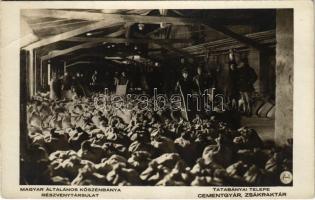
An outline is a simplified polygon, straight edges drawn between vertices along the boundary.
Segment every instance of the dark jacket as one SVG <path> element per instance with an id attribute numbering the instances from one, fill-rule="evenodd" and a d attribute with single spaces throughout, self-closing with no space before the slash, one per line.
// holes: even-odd
<path id="1" fill-rule="evenodd" d="M 256 82 L 257 78 L 257 76 L 255 70 L 247 65 L 246 65 L 243 67 L 238 69 L 238 87 L 241 92 L 253 92 L 254 90 L 253 84 Z"/>
<path id="2" fill-rule="evenodd" d="M 187 79 L 181 78 L 179 80 L 177 84 L 177 87 L 181 86 L 180 87 L 181 89 L 183 94 L 185 95 L 190 94 L 191 94 L 193 89 L 194 89 L 194 85 L 192 80 L 188 77 Z"/>

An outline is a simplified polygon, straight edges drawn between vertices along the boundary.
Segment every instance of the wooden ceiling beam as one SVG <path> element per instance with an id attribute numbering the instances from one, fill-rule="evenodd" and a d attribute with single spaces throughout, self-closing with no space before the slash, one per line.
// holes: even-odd
<path id="1" fill-rule="evenodd" d="M 21 13 L 22 16 L 32 18 L 45 18 L 49 17 L 50 18 L 58 18 L 71 20 L 75 19 L 78 20 L 82 20 L 97 21 L 104 20 L 104 14 L 102 13 L 96 13 L 85 11 L 71 11 L 67 10 L 51 9 L 23 9 Z"/>
<path id="2" fill-rule="evenodd" d="M 102 57 L 100 56 L 104 57 L 104 54 L 100 55 L 102 54 L 96 53 L 98 54 L 92 53 L 94 54 L 90 53 L 84 53 L 86 54 L 72 55 L 71 55 L 61 59 L 62 60 L 68 62 L 72 63 L 70 62 L 82 61 L 87 60 L 84 58 L 92 56 L 95 57 Z"/>
<path id="3" fill-rule="evenodd" d="M 124 28 L 121 29 L 115 32 L 108 34 L 107 37 L 118 37 L 122 35 L 126 32 L 126 29 Z"/>
<path id="4" fill-rule="evenodd" d="M 230 37 L 228 38 L 212 41 L 207 42 L 200 44 L 191 46 L 183 48 L 182 50 L 189 51 L 202 49 L 206 48 L 210 48 L 210 49 L 218 47 L 216 46 L 221 46 L 223 45 L 239 43 L 240 42 Z M 275 30 L 270 30 L 261 32 L 246 34 L 245 36 L 253 40 L 262 42 L 260 41 L 267 39 L 275 39 Z"/>
<path id="5" fill-rule="evenodd" d="M 101 20 L 105 20 L 98 22 L 68 32 L 56 35 L 40 41 L 34 43 L 26 47 L 27 50 L 32 49 L 75 36 L 89 31 L 111 26 L 116 23 L 121 23 L 132 22 L 139 23 L 160 24 L 161 22 L 176 25 L 204 24 L 209 27 L 224 34 L 237 40 L 240 42 L 260 50 L 266 51 L 270 51 L 270 48 L 242 35 L 238 34 L 219 24 L 210 20 L 202 19 L 203 20 L 198 20 L 190 18 L 178 17 L 154 16 L 129 15 L 97 13 L 77 11 L 51 10 L 36 10 L 23 10 L 22 14 L 23 16 L 40 17 L 64 18 L 71 19 L 77 19 L 94 21 Z M 165 45 L 163 46 L 169 49 L 173 49 Z"/>
<path id="6" fill-rule="evenodd" d="M 162 42 L 155 41 L 154 43 L 169 51 L 173 52 L 181 56 L 189 58 L 193 58 L 194 60 L 194 56 L 193 55 L 186 52 L 185 52 L 173 47 L 170 45 L 166 43 Z"/>
<path id="7" fill-rule="evenodd" d="M 179 49 L 172 47 L 168 42 L 164 42 L 168 40 L 169 39 L 155 39 L 147 38 L 146 36 L 142 36 L 141 39 L 143 40 L 147 39 L 151 39 L 152 43 L 153 43 L 161 47 L 162 47 L 162 48 L 175 53 L 178 55 L 189 58 L 193 58 L 194 60 L 194 56 L 190 54 Z M 190 41 L 191 43 L 191 40 Z"/>
<path id="8" fill-rule="evenodd" d="M 59 56 L 63 55 L 68 54 L 75 51 L 86 48 L 91 48 L 97 46 L 101 44 L 99 41 L 76 41 L 79 42 L 85 42 L 85 43 L 78 45 L 72 47 L 67 49 L 61 50 L 57 50 L 49 52 L 47 55 L 41 57 L 42 60 L 45 60 L 53 58 Z M 108 35 L 108 36 L 113 37 L 115 37 L 120 35 L 126 30 L 121 30 L 117 31 Z"/>
<path id="9" fill-rule="evenodd" d="M 189 39 L 153 39 L 143 38 L 139 39 L 135 38 L 123 38 L 105 37 L 74 37 L 72 38 L 67 39 L 64 41 L 79 42 L 97 42 L 102 43 L 100 42 L 115 43 L 156 43 L 154 42 L 171 44 L 174 43 L 184 43 L 191 42 L 191 40 Z"/>
<path id="10" fill-rule="evenodd" d="M 271 49 L 267 46 L 258 42 L 243 35 L 236 33 L 225 27 L 220 25 L 215 24 L 211 24 L 207 23 L 208 24 L 205 24 L 207 28 L 211 27 L 210 28 L 222 33 L 244 44 L 262 51 L 270 52 L 274 50 Z"/>
<path id="11" fill-rule="evenodd" d="M 105 52 L 100 52 L 96 53 L 92 51 L 88 52 L 82 52 L 79 54 L 75 54 L 64 57 L 61 58 L 61 60 L 68 62 L 72 62 L 80 60 L 87 60 L 87 58 L 92 57 L 97 57 L 104 58 L 104 56 L 118 56 L 122 57 L 127 56 L 135 55 L 137 53 L 128 51 L 126 52 L 120 51 L 118 55 L 114 52 L 108 53 L 110 52 L 106 52 L 106 55 L 103 53 Z M 148 55 L 139 55 L 142 57 L 156 61 L 160 62 L 160 60 L 154 59 Z M 148 52 L 154 52 L 162 50 L 160 49 L 148 49 L 147 53 Z"/>
<path id="12" fill-rule="evenodd" d="M 53 43 L 70 38 L 87 32 L 102 28 L 107 28 L 124 24 L 124 22 L 112 21 L 111 21 L 106 20 L 102 21 L 87 25 L 80 28 L 69 31 L 43 39 L 33 43 L 25 47 L 23 47 L 23 49 L 28 50 L 30 50 Z"/>
<path id="13" fill-rule="evenodd" d="M 57 29 L 61 27 L 77 24 L 86 24 L 90 22 L 88 21 L 72 21 L 68 20 L 66 21 L 57 22 L 53 23 L 44 25 L 31 25 L 32 29 L 36 31 L 36 30 L 51 29 L 49 28 Z"/>
<path id="14" fill-rule="evenodd" d="M 80 61 L 76 62 L 69 64 L 64 67 L 67 69 L 69 67 L 79 64 L 90 64 L 93 62 L 87 61 Z"/>
<path id="15" fill-rule="evenodd" d="M 61 50 L 55 50 L 50 52 L 46 55 L 41 57 L 41 59 L 42 61 L 54 58 L 55 57 L 67 54 L 72 52 L 78 50 L 86 48 L 90 48 L 98 45 L 100 44 L 97 42 L 88 42 L 78 45 L 75 46 L 67 49 Z"/>
<path id="16" fill-rule="evenodd" d="M 161 31 L 166 29 L 167 28 L 171 26 L 172 25 L 168 24 L 166 26 L 162 28 L 158 28 L 150 32 L 145 35 L 147 37 L 149 37 Z"/>
<path id="17" fill-rule="evenodd" d="M 155 16 L 139 15 L 131 15 L 115 14 L 97 13 L 81 11 L 71 11 L 59 10 L 41 9 L 36 10 L 23 10 L 22 16 L 29 17 L 46 17 L 57 18 L 76 19 L 94 21 L 106 20 L 111 21 L 111 20 L 127 22 L 141 23 L 156 24 L 160 24 L 161 22 L 168 23 L 176 25 L 199 24 L 200 22 L 196 20 L 191 18 L 179 17 Z"/>
<path id="18" fill-rule="evenodd" d="M 54 24 L 56 23 L 67 22 L 70 20 L 68 19 L 55 19 L 57 20 L 48 21 L 44 21 L 33 23 L 29 22 L 29 19 L 28 21 L 30 26 L 32 27 L 36 26 L 34 27 L 38 27 L 48 25 Z"/>

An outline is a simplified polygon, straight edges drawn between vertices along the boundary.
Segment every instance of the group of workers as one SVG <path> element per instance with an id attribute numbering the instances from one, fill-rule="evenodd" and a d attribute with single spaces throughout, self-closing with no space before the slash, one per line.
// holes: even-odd
<path id="1" fill-rule="evenodd" d="M 254 69 L 250 67 L 246 58 L 244 58 L 238 63 L 232 58 L 229 63 L 229 72 L 227 86 L 225 90 L 226 91 L 222 91 L 227 105 L 231 110 L 235 110 L 239 111 L 244 114 L 251 115 L 251 94 L 255 91 L 254 84 L 257 79 L 257 75 Z M 200 95 L 204 94 L 206 89 L 209 92 L 214 91 L 211 89 L 216 89 L 215 81 L 213 76 L 209 73 L 204 73 L 201 67 L 198 67 L 196 75 L 192 78 L 189 74 L 189 70 L 183 68 L 181 76 L 177 82 L 176 86 L 176 90 L 180 90 L 184 97 L 190 94 L 195 94 Z"/>
<path id="2" fill-rule="evenodd" d="M 87 96 L 91 92 L 100 92 L 104 91 L 104 88 L 108 88 L 114 93 L 117 85 L 125 85 L 129 87 L 131 81 L 124 70 L 120 74 L 116 71 L 111 77 L 107 72 L 107 76 L 102 79 L 107 79 L 107 83 L 105 85 L 101 83 L 100 79 L 102 78 L 96 69 L 91 77 L 86 79 L 82 73 L 77 73 L 76 76 L 70 76 L 66 71 L 64 76 L 58 78 L 56 74 L 54 74 L 50 83 L 50 99 L 71 99 L 72 95 L 83 96 Z M 224 95 L 227 104 L 230 109 L 239 111 L 245 114 L 251 114 L 251 95 L 254 90 L 253 84 L 257 81 L 257 76 L 255 70 L 249 66 L 248 61 L 246 58 L 241 59 L 238 64 L 235 60 L 234 53 L 230 50 L 229 59 L 229 68 L 228 81 L 226 84 L 225 91 L 221 91 Z M 192 71 L 185 67 L 182 69 L 181 74 L 177 81 L 172 93 L 176 92 L 180 92 L 184 97 L 188 94 L 193 94 L 202 95 L 207 90 L 211 91 L 212 88 L 216 88 L 215 79 L 212 73 L 207 72 L 201 67 L 198 66 L 194 76 Z M 143 82 L 142 75 L 138 77 L 145 86 L 146 90 L 154 90 L 148 86 L 146 77 Z"/>
<path id="3" fill-rule="evenodd" d="M 99 74 L 97 70 L 95 70 L 90 78 L 86 78 L 83 73 L 76 73 L 73 77 L 66 71 L 63 76 L 58 76 L 58 73 L 53 73 L 52 78 L 49 84 L 50 86 L 50 99 L 54 100 L 67 99 L 72 99 L 74 95 L 80 97 L 87 96 L 91 93 L 104 91 L 104 88 L 109 88 L 112 92 L 117 85 L 127 85 L 129 82 L 128 78 L 125 72 L 121 72 L 120 76 L 117 71 L 112 78 L 107 73 L 106 79 L 107 79 L 106 83 L 101 83 Z"/>

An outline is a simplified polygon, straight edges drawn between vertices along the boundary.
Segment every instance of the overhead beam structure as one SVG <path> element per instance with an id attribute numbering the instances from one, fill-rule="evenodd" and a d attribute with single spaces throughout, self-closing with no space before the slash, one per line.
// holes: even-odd
<path id="1" fill-rule="evenodd" d="M 30 45 L 25 48 L 28 49 L 32 49 L 49 44 L 55 42 L 73 37 L 86 32 L 106 27 L 111 27 L 120 23 L 142 23 L 155 24 L 166 23 L 174 25 L 191 25 L 204 24 L 209 27 L 224 34 L 250 46 L 256 48 L 260 50 L 269 51 L 270 49 L 264 45 L 260 44 L 257 42 L 234 32 L 225 27 L 220 25 L 216 22 L 210 20 L 179 17 L 155 16 L 131 15 L 114 14 L 96 13 L 77 11 L 53 10 L 45 9 L 47 10 L 24 10 L 22 13 L 23 16 L 38 17 L 50 17 L 55 18 L 76 19 L 94 21 L 101 21 L 86 26 L 45 39 L 41 40 Z"/>
<path id="2" fill-rule="evenodd" d="M 206 28 L 211 28 L 228 36 L 240 42 L 249 46 L 257 49 L 262 51 L 266 51 L 268 52 L 272 51 L 269 47 L 258 42 L 243 35 L 236 33 L 225 27 L 220 25 L 215 24 L 211 24 L 207 23 L 206 26 Z"/>
<path id="3" fill-rule="evenodd" d="M 83 20 L 78 20 L 74 21 L 66 19 L 65 21 L 56 21 L 49 24 L 45 24 L 45 25 L 38 23 L 40 24 L 32 24 L 31 26 L 33 30 L 41 31 L 42 30 L 54 28 L 58 28 L 71 26 L 76 25 L 81 25 L 79 24 L 85 25 L 89 23 L 93 23 L 94 22 Z"/>
<path id="4" fill-rule="evenodd" d="M 112 21 L 105 20 L 103 21 L 97 22 L 80 28 L 63 33 L 44 39 L 40 40 L 29 45 L 23 48 L 23 49 L 28 50 L 32 50 L 32 49 L 47 45 L 53 43 L 70 38 L 78 35 L 83 34 L 90 31 L 102 28 L 107 28 L 124 24 L 124 22 Z"/>
<path id="5" fill-rule="evenodd" d="M 72 38 L 67 39 L 64 41 L 81 42 L 99 42 L 118 43 L 127 43 L 125 42 L 132 43 L 146 43 L 155 42 L 172 44 L 173 43 L 185 43 L 193 41 L 189 39 L 158 39 L 140 38 L 142 39 L 134 38 L 123 38 L 105 37 L 74 37 Z"/>
<path id="6" fill-rule="evenodd" d="M 78 45 L 75 46 L 67 49 L 61 50 L 55 50 L 50 52 L 46 55 L 41 57 L 41 59 L 42 61 L 54 58 L 55 57 L 67 54 L 72 52 L 78 50 L 86 48 L 89 48 L 97 46 L 100 43 L 98 42 L 89 42 L 85 43 Z"/>
<path id="7" fill-rule="evenodd" d="M 57 24 L 63 23 L 69 21 L 68 19 L 62 19 L 58 18 L 58 19 L 51 21 L 47 21 L 34 23 L 30 23 L 30 26 L 31 24 L 32 28 L 37 29 L 42 28 L 40 27 L 59 25 Z"/>
<path id="8" fill-rule="evenodd" d="M 191 18 L 179 17 L 155 16 L 130 15 L 99 13 L 95 13 L 83 11 L 76 11 L 45 9 L 47 10 L 23 10 L 22 15 L 30 17 L 43 17 L 60 18 L 70 20 L 77 20 L 100 21 L 85 26 L 38 41 L 27 46 L 23 49 L 30 50 L 56 42 L 63 40 L 69 41 L 86 42 L 83 44 L 77 45 L 68 49 L 56 51 L 53 51 L 42 58 L 44 60 L 69 53 L 83 48 L 87 48 L 95 46 L 99 43 L 105 42 L 116 43 L 145 43 L 152 42 L 168 50 L 176 53 L 182 56 L 189 57 L 195 57 L 191 54 L 173 47 L 169 44 L 180 42 L 191 42 L 180 40 L 176 41 L 175 39 L 171 40 L 164 39 L 160 41 L 154 41 L 148 38 L 134 39 L 128 38 L 128 30 L 126 33 L 127 39 L 119 38 L 94 38 L 74 37 L 76 36 L 91 31 L 103 28 L 107 28 L 124 24 L 143 23 L 155 24 L 166 23 L 169 25 L 194 25 L 199 24 L 206 25 L 206 27 L 213 29 L 226 35 L 244 44 L 262 51 L 271 51 L 269 47 L 245 36 L 236 33 L 223 26 L 211 21 L 200 20 Z M 147 35 L 149 36 L 154 33 L 154 31 Z M 127 28 L 131 26 L 127 26 Z"/>
<path id="9" fill-rule="evenodd" d="M 200 22 L 192 18 L 176 17 L 158 16 L 136 15 L 111 14 L 99 13 L 95 13 L 83 11 L 74 11 L 56 10 L 43 9 L 39 10 L 23 10 L 22 15 L 30 17 L 48 17 L 55 18 L 76 19 L 94 21 L 106 20 L 111 21 L 111 20 L 118 21 L 126 22 L 143 23 L 152 24 L 169 23 L 175 25 L 186 25 L 190 24 L 191 25 L 200 24 Z"/>
<path id="10" fill-rule="evenodd" d="M 169 51 L 173 52 L 181 56 L 187 57 L 189 58 L 193 58 L 194 60 L 195 56 L 191 54 L 178 49 L 173 47 L 172 46 L 168 44 L 163 42 L 155 41 L 154 43 Z"/>
<path id="11" fill-rule="evenodd" d="M 83 58 L 94 57 L 103 57 L 104 59 L 104 53 L 87 52 L 83 52 L 79 54 L 75 54 L 71 55 L 61 58 L 63 60 L 68 62 L 72 62 Z M 119 51 L 118 56 L 128 56 L 136 54 L 135 52 L 129 52 L 131 53 L 124 52 L 120 52 Z M 148 49 L 147 52 L 152 52 L 161 51 L 160 47 L 159 49 Z M 147 57 L 147 58 L 152 60 L 154 59 L 152 58 L 147 55 L 141 55 L 141 57 Z M 159 60 L 153 60 L 155 61 L 161 61 Z M 114 53 L 113 55 L 115 55 Z"/>
<path id="12" fill-rule="evenodd" d="M 52 51 L 46 55 L 41 57 L 41 60 L 46 60 L 59 56 L 67 54 L 81 49 L 87 48 L 91 48 L 97 46 L 101 44 L 99 41 L 95 41 L 89 40 L 91 41 L 85 40 L 87 41 L 82 40 L 77 42 L 85 42 L 85 43 L 78 45 L 72 47 L 67 49 L 62 50 L 58 50 Z M 120 35 L 126 31 L 124 30 L 121 30 L 117 31 L 108 35 L 110 37 L 115 37 Z"/>
<path id="13" fill-rule="evenodd" d="M 151 36 L 161 31 L 166 29 L 167 27 L 168 29 L 171 25 L 172 24 L 169 24 L 165 25 L 165 27 L 158 28 L 146 34 L 146 38 L 147 37 Z"/>

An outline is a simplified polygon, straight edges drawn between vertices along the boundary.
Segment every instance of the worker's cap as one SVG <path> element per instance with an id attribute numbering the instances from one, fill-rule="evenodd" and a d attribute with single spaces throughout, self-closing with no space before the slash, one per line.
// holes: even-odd
<path id="1" fill-rule="evenodd" d="M 188 73 L 188 69 L 187 68 L 183 68 L 182 71 L 182 73 Z"/>

